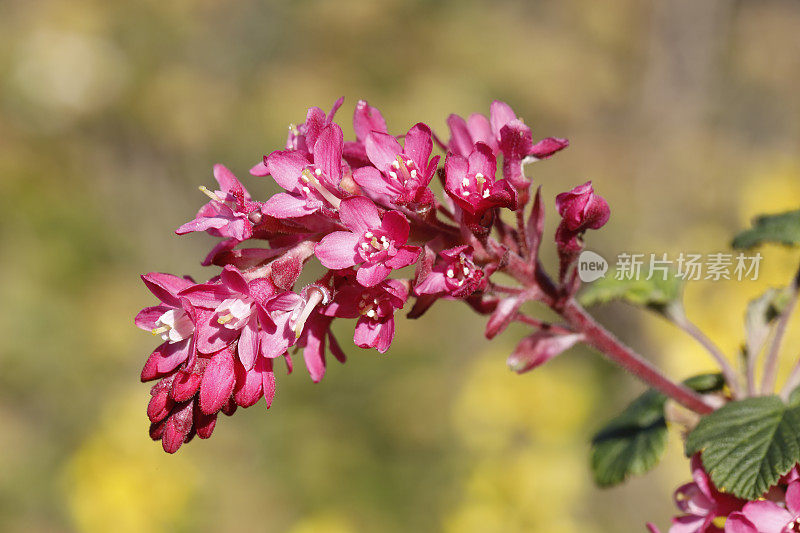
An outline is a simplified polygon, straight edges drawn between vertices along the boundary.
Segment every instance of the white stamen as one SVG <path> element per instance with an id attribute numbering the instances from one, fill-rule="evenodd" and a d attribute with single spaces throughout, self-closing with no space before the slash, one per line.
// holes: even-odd
<path id="1" fill-rule="evenodd" d="M 417 172 L 415 169 L 410 171 L 410 176 L 412 179 L 416 179 L 417 177 Z"/>
<path id="2" fill-rule="evenodd" d="M 412 166 L 414 164 L 413 160 L 409 159 L 406 160 L 406 165 L 408 166 Z"/>
<path id="3" fill-rule="evenodd" d="M 217 318 L 217 322 L 223 325 L 227 328 L 236 330 L 241 329 L 250 318 L 252 311 L 252 301 L 234 298 L 224 300 L 215 310 Z"/>
<path id="4" fill-rule="evenodd" d="M 399 162 L 397 160 L 393 160 L 395 161 L 392 161 L 391 166 L 395 169 L 399 169 Z"/>
<path id="5" fill-rule="evenodd" d="M 369 239 L 373 237 L 373 233 L 369 231 L 367 231 L 364 235 L 365 237 Z"/>
<path id="6" fill-rule="evenodd" d="M 318 168 L 317 167 L 314 171 L 314 174 L 318 176 L 320 176 L 322 174 L 322 170 Z"/>
<path id="7" fill-rule="evenodd" d="M 461 196 L 468 197 L 470 196 L 470 192 L 468 191 L 463 191 Z"/>
<path id="8" fill-rule="evenodd" d="M 470 184 L 468 177 L 465 176 L 462 181 L 462 185 L 465 187 L 469 186 L 469 182 Z"/>
<path id="9" fill-rule="evenodd" d="M 463 274 L 466 276 L 468 276 L 470 272 L 468 268 L 464 267 L 462 270 Z"/>
<path id="10" fill-rule="evenodd" d="M 188 315 L 183 310 L 171 309 L 160 316 L 156 322 L 156 327 L 152 331 L 154 335 L 160 335 L 163 340 L 172 343 L 181 341 L 191 336 L 194 331 L 194 325 Z"/>
<path id="11" fill-rule="evenodd" d="M 373 318 L 376 316 L 376 313 L 374 309 L 370 309 L 366 314 L 368 317 Z"/>
<path id="12" fill-rule="evenodd" d="M 488 198 L 489 196 L 489 190 L 487 189 L 485 189 L 483 193 L 483 198 Z"/>
<path id="13" fill-rule="evenodd" d="M 479 179 L 484 179 L 484 175 L 482 173 L 478 172 L 475 176 L 476 180 Z"/>
<path id="14" fill-rule="evenodd" d="M 398 177 L 397 173 L 393 171 L 389 171 L 388 173 L 391 178 L 395 179 L 399 178 Z"/>
<path id="15" fill-rule="evenodd" d="M 310 188 L 307 186 L 303 186 L 302 189 L 306 194 L 310 193 Z"/>
<path id="16" fill-rule="evenodd" d="M 446 274 L 448 278 L 453 278 L 454 276 L 454 271 L 451 269 L 447 271 Z"/>

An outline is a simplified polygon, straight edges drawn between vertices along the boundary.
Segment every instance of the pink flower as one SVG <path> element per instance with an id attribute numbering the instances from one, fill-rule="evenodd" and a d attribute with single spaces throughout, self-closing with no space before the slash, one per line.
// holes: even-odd
<path id="1" fill-rule="evenodd" d="M 335 295 L 333 302 L 327 307 L 325 314 L 345 318 L 358 318 L 355 328 L 354 339 L 355 344 L 362 348 L 375 348 L 381 353 L 386 353 L 393 339 L 395 330 L 394 312 L 403 307 L 408 296 L 408 285 L 401 280 L 389 279 L 371 287 L 362 287 L 352 284 L 345 287 Z"/>
<path id="2" fill-rule="evenodd" d="M 430 159 L 433 146 L 431 129 L 423 123 L 418 123 L 409 130 L 405 137 L 404 146 L 400 145 L 396 138 L 386 133 L 373 131 L 366 137 L 365 146 L 367 155 L 373 166 L 365 166 L 354 171 L 353 178 L 366 194 L 378 202 L 386 205 L 407 206 L 412 209 L 423 210 L 430 208 L 434 200 L 433 194 L 428 187 L 438 165 L 439 156 Z"/>
<path id="3" fill-rule="evenodd" d="M 338 270 L 361 265 L 357 272 L 357 281 L 367 287 L 374 286 L 386 278 L 393 269 L 400 269 L 413 263 L 419 257 L 420 247 L 406 245 L 411 227 L 404 215 L 397 211 L 389 211 L 381 217 L 377 208 L 370 200 L 364 197 L 352 197 L 342 201 L 339 212 L 341 222 L 350 231 L 335 231 L 326 236 L 315 246 L 315 254 L 325 267 Z"/>
<path id="4" fill-rule="evenodd" d="M 276 182 L 288 192 L 273 195 L 263 206 L 264 213 L 277 218 L 298 217 L 312 214 L 324 208 L 330 210 L 338 208 L 341 194 L 339 187 L 342 177 L 342 157 L 343 135 L 338 125 L 332 123 L 322 131 L 316 139 L 312 165 L 306 155 L 298 151 L 276 151 L 265 157 L 265 163 Z"/>
<path id="5" fill-rule="evenodd" d="M 195 354 L 195 345 L 194 341 L 195 323 L 194 311 L 190 303 L 178 296 L 178 292 L 194 284 L 190 280 L 172 275 L 159 273 L 152 273 L 141 276 L 147 288 L 161 301 L 159 305 L 143 309 L 135 318 L 135 325 L 160 337 L 164 342 L 154 350 L 147 360 L 141 374 L 142 381 L 148 381 L 171 372 L 182 363 Z"/>
<path id="6" fill-rule="evenodd" d="M 669 533 L 714 533 L 723 531 L 713 524 L 716 517 L 724 517 L 741 509 L 746 502 L 733 496 L 719 492 L 714 486 L 702 466 L 699 454 L 695 454 L 691 459 L 692 474 L 694 481 L 678 488 L 675 492 L 674 498 L 677 506 L 684 514 L 673 519 L 673 524 L 670 529 Z"/>
<path id="7" fill-rule="evenodd" d="M 292 151 L 296 151 L 304 155 L 310 155 L 314 153 L 317 140 L 322 131 L 328 126 L 333 123 L 333 118 L 345 99 L 341 97 L 334 104 L 330 112 L 326 115 L 324 111 L 318 107 L 309 108 L 305 122 L 298 126 L 290 125 L 289 132 L 286 144 L 286 150 Z M 250 173 L 255 176 L 266 176 L 271 173 L 265 161 L 261 161 L 250 169 Z"/>
<path id="8" fill-rule="evenodd" d="M 541 365 L 570 348 L 583 339 L 583 334 L 562 334 L 544 330 L 540 330 L 522 340 L 508 359 L 507 364 L 512 370 L 518 373 L 524 373 Z"/>
<path id="9" fill-rule="evenodd" d="M 212 235 L 219 237 L 227 237 L 240 242 L 250 238 L 253 234 L 253 229 L 262 219 L 262 204 L 252 200 L 249 194 L 232 172 L 222 165 L 215 165 L 213 171 L 221 190 L 212 192 L 202 186 L 201 190 L 211 198 L 198 212 L 194 220 L 188 222 L 179 227 L 175 232 L 179 235 L 197 231 L 205 231 Z"/>
<path id="10" fill-rule="evenodd" d="M 533 144 L 531 130 L 519 119 L 508 104 L 495 100 L 490 107 L 490 118 L 477 114 L 470 115 L 468 122 L 456 115 L 450 115 L 447 120 L 451 133 L 451 138 L 448 146 L 449 150 L 464 157 L 468 157 L 475 143 L 482 142 L 488 145 L 495 154 L 502 152 L 504 156 L 503 173 L 515 187 L 526 187 L 529 182 L 522 176 L 521 165 L 524 161 L 548 158 L 558 151 L 567 147 L 569 143 L 566 139 L 548 138 Z"/>
<path id="11" fill-rule="evenodd" d="M 476 266 L 473 260 L 473 250 L 471 246 L 462 245 L 439 252 L 440 261 L 432 267 L 431 273 L 418 282 L 414 289 L 415 294 L 420 295 L 442 294 L 457 298 L 464 298 L 485 287 L 486 283 L 483 270 Z"/>
<path id="12" fill-rule="evenodd" d="M 485 232 L 485 228 L 491 224 L 491 220 L 483 221 L 486 212 L 493 213 L 493 208 L 500 207 L 514 208 L 516 204 L 516 192 L 506 179 L 495 181 L 496 159 L 488 145 L 478 141 L 467 158 L 452 153 L 448 154 L 445 163 L 445 191 L 464 212 L 463 221 L 472 231 Z"/>
<path id="13" fill-rule="evenodd" d="M 228 265 L 223 270 L 218 281 L 191 286 L 183 290 L 180 295 L 191 303 L 199 312 L 197 339 L 197 350 L 202 353 L 214 353 L 230 345 L 238 339 L 237 352 L 241 362 L 248 371 L 252 368 L 260 351 L 273 357 L 268 350 L 268 343 L 260 342 L 261 331 L 275 331 L 276 325 L 270 316 L 271 302 L 279 291 L 269 279 L 261 278 L 248 282 L 235 267 Z M 277 332 L 278 339 L 284 332 Z"/>
<path id="14" fill-rule="evenodd" d="M 344 158 L 353 169 L 367 166 L 371 164 L 366 152 L 365 142 L 371 132 L 388 133 L 386 123 L 382 115 L 378 109 L 370 105 L 364 100 L 359 100 L 356 105 L 353 118 L 353 125 L 357 140 L 355 142 L 347 140 L 344 144 Z"/>
<path id="15" fill-rule="evenodd" d="M 725 526 L 725 533 L 790 533 L 800 531 L 800 482 L 794 481 L 786 488 L 785 501 L 785 507 L 768 500 L 751 501 L 744 505 L 742 511 L 733 513 L 729 516 Z"/>

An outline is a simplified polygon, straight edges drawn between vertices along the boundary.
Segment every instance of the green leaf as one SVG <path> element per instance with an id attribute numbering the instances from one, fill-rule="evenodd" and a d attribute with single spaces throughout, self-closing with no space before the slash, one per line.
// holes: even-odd
<path id="1" fill-rule="evenodd" d="M 776 396 L 766 396 L 746 399 L 729 403 L 716 411 L 702 418 L 699 424 L 690 434 L 686 443 L 687 457 L 700 451 L 704 467 L 717 487 L 736 496 L 752 500 L 761 496 L 800 460 L 800 405 L 793 403 L 788 405 Z"/>
<path id="2" fill-rule="evenodd" d="M 592 438 L 591 465 L 595 481 L 601 487 L 613 486 L 622 482 L 631 475 L 644 473 L 656 465 L 663 455 L 667 441 L 667 427 L 664 410 L 667 397 L 656 390 L 649 390 L 636 399 L 619 415 L 613 419 Z M 724 386 L 724 378 L 719 374 L 703 374 L 688 379 L 683 383 L 699 392 L 709 392 L 719 390 Z"/>
<path id="3" fill-rule="evenodd" d="M 752 227 L 740 233 L 733 239 L 732 247 L 739 249 L 748 249 L 766 243 L 775 243 L 787 245 L 800 245 L 800 210 L 771 215 L 763 215 L 755 218 L 752 223 Z"/>
<path id="4" fill-rule="evenodd" d="M 657 311 L 661 311 L 671 303 L 680 299 L 682 281 L 674 276 L 668 276 L 666 280 L 659 276 L 654 276 L 651 280 L 639 279 L 616 279 L 614 272 L 610 272 L 607 276 L 587 285 L 579 297 L 580 303 L 584 306 L 606 303 L 615 300 L 621 300 L 631 304 L 645 306 Z"/>

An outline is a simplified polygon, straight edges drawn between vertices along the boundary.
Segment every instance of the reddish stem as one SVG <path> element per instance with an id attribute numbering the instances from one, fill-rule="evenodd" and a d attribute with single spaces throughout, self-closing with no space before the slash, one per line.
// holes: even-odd
<path id="1" fill-rule="evenodd" d="M 683 385 L 674 382 L 667 378 L 653 365 L 624 344 L 611 333 L 600 325 L 574 300 L 570 300 L 560 313 L 576 331 L 583 332 L 586 337 L 586 343 L 595 348 L 607 357 L 652 387 L 660 391 L 684 406 L 700 414 L 707 414 L 715 410 L 698 393 Z"/>

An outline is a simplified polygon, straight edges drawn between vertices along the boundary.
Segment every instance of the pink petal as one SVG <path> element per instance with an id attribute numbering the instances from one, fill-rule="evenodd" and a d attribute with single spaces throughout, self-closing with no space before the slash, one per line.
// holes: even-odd
<path id="1" fill-rule="evenodd" d="M 433 145 L 430 128 L 423 123 L 416 123 L 408 132 L 405 138 L 403 151 L 415 164 L 420 171 L 426 169 L 432 151 Z"/>
<path id="2" fill-rule="evenodd" d="M 734 512 L 729 515 L 725 523 L 725 533 L 759 533 L 755 526 L 740 512 Z"/>
<path id="3" fill-rule="evenodd" d="M 308 161 L 304 156 L 297 152 L 291 151 L 275 151 L 268 155 L 265 161 L 270 173 L 275 181 L 283 188 L 288 191 L 293 191 L 299 188 L 298 183 L 303 169 L 308 165 Z"/>
<path id="4" fill-rule="evenodd" d="M 424 294 L 436 294 L 446 292 L 447 288 L 444 274 L 439 272 L 432 272 L 419 283 L 418 283 L 414 289 L 415 294 L 421 295 Z"/>
<path id="5" fill-rule="evenodd" d="M 408 239 L 410 231 L 410 224 L 404 215 L 397 211 L 389 211 L 384 216 L 380 224 L 381 229 L 385 230 L 390 241 L 394 241 L 396 246 L 398 246 L 406 243 Z"/>
<path id="6" fill-rule="evenodd" d="M 233 265 L 226 265 L 223 269 L 220 276 L 222 282 L 230 291 L 238 293 L 242 295 L 249 295 L 248 284 L 243 275 Z"/>
<path id="7" fill-rule="evenodd" d="M 182 235 L 193 232 L 199 232 L 206 231 L 210 229 L 221 229 L 228 225 L 231 221 L 230 219 L 218 217 L 204 217 L 202 218 L 197 218 L 185 223 L 175 230 L 175 234 Z"/>
<path id="8" fill-rule="evenodd" d="M 381 227 L 381 220 L 379 212 L 377 208 L 372 201 L 363 196 L 356 196 L 342 200 L 339 210 L 340 218 L 343 224 L 354 233 L 360 235 L 369 230 Z"/>
<path id="9" fill-rule="evenodd" d="M 367 137 L 365 143 L 366 152 L 373 165 L 383 172 L 388 172 L 390 166 L 396 159 L 397 155 L 402 154 L 403 150 L 396 138 L 386 133 L 372 132 Z"/>
<path id="10" fill-rule="evenodd" d="M 326 267 L 332 269 L 341 269 L 351 267 L 361 260 L 357 253 L 356 248 L 360 239 L 359 235 L 346 231 L 337 231 L 329 234 L 322 239 L 315 247 L 315 254 L 322 264 Z"/>
<path id="11" fill-rule="evenodd" d="M 371 166 L 366 166 L 356 169 L 353 173 L 353 178 L 366 194 L 377 201 L 383 203 L 389 203 L 389 201 L 399 195 L 402 191 L 399 187 L 385 179 L 383 175 L 375 168 Z"/>
<path id="12" fill-rule="evenodd" d="M 461 117 L 452 113 L 447 119 L 447 124 L 451 133 L 451 137 L 448 146 L 449 150 L 454 153 L 465 157 L 471 152 L 473 143 L 465 120 Z"/>
<path id="13" fill-rule="evenodd" d="M 471 174 L 476 173 L 481 173 L 485 177 L 489 179 L 494 179 L 496 171 L 496 159 L 490 147 L 481 142 L 478 142 L 469 157 L 469 170 Z"/>
<path id="14" fill-rule="evenodd" d="M 376 131 L 386 133 L 387 129 L 386 122 L 378 109 L 369 105 L 366 101 L 362 100 L 357 103 L 354 114 L 353 120 L 353 124 L 357 140 L 363 143 L 372 131 Z"/>
<path id="15" fill-rule="evenodd" d="M 771 501 L 761 500 L 748 502 L 744 507 L 742 511 L 744 515 L 756 528 L 759 533 L 782 533 L 783 529 L 793 518 L 792 514 Z"/>
<path id="16" fill-rule="evenodd" d="M 492 148 L 493 152 L 497 152 L 498 148 L 498 136 L 493 132 L 489 121 L 484 115 L 475 113 L 469 117 L 467 124 L 473 143 L 479 142 L 483 142 Z M 471 151 L 471 146 L 469 150 L 463 154 L 466 157 Z"/>
<path id="17" fill-rule="evenodd" d="M 566 139 L 549 137 L 538 142 L 532 146 L 528 155 L 532 156 L 538 159 L 545 159 L 550 157 L 559 151 L 569 146 L 569 141 Z"/>
<path id="18" fill-rule="evenodd" d="M 510 122 L 517 119 L 516 115 L 509 105 L 504 102 L 495 99 L 490 106 L 490 122 L 492 131 L 495 137 L 497 137 L 504 126 Z"/>
<path id="19" fill-rule="evenodd" d="M 191 286 L 181 291 L 180 296 L 186 299 L 192 305 L 196 307 L 202 307 L 210 309 L 214 309 L 223 301 L 231 296 L 230 290 L 225 286 L 219 283 L 205 283 Z"/>
<path id="20" fill-rule="evenodd" d="M 346 356 L 332 332 L 329 329 L 328 334 L 329 347 L 331 352 L 337 360 L 343 363 L 346 361 Z"/>
<path id="21" fill-rule="evenodd" d="M 705 517 L 700 517 L 692 515 L 686 515 L 673 518 L 672 525 L 669 530 L 669 533 L 698 533 L 705 530 L 703 528 L 705 520 Z"/>
<path id="22" fill-rule="evenodd" d="M 414 246 L 403 246 L 397 250 L 397 252 L 395 256 L 385 261 L 386 265 L 392 269 L 400 269 L 410 265 L 417 261 L 421 252 L 421 248 Z"/>
<path id="23" fill-rule="evenodd" d="M 155 349 L 148 358 L 141 375 L 142 381 L 148 381 L 156 377 L 170 372 L 176 368 L 188 358 L 190 351 L 190 339 L 186 339 L 175 343 L 164 342 Z"/>
<path id="24" fill-rule="evenodd" d="M 148 289 L 161 301 L 165 304 L 179 309 L 181 306 L 178 296 L 179 292 L 194 284 L 187 279 L 169 274 L 152 272 L 141 276 Z"/>
<path id="25" fill-rule="evenodd" d="M 341 128 L 336 124 L 331 124 L 323 130 L 316 142 L 314 149 L 314 162 L 316 166 L 322 170 L 324 177 L 330 181 L 329 186 L 338 188 L 342 176 L 341 167 L 342 163 L 343 141 L 343 134 Z"/>
<path id="26" fill-rule="evenodd" d="M 245 370 L 251 370 L 255 364 L 255 360 L 259 350 L 258 343 L 258 318 L 256 313 L 253 313 L 247 325 L 242 330 L 240 339 L 238 345 L 238 351 L 239 359 Z"/>
<path id="27" fill-rule="evenodd" d="M 316 335 L 309 335 L 303 353 L 305 364 L 313 382 L 317 383 L 321 380 L 325 373 L 326 365 L 324 355 L 324 340 Z"/>
<path id="28" fill-rule="evenodd" d="M 215 164 L 213 168 L 213 173 L 216 180 L 219 184 L 222 191 L 230 193 L 245 200 L 250 200 L 250 196 L 244 188 L 241 183 L 229 169 L 223 165 L 219 164 Z"/>
<path id="29" fill-rule="evenodd" d="M 229 400 L 235 384 L 235 372 L 234 355 L 227 347 L 212 357 L 205 370 L 201 384 L 199 397 L 201 410 L 208 415 L 218 412 Z"/>
<path id="30" fill-rule="evenodd" d="M 265 162 L 262 160 L 251 168 L 249 172 L 251 175 L 260 177 L 269 176 L 269 170 Z"/>
<path id="31" fill-rule="evenodd" d="M 382 263 L 377 263 L 369 265 L 362 265 L 358 270 L 356 276 L 358 282 L 365 287 L 371 287 L 376 285 L 385 279 L 391 272 L 391 268 Z"/>
<path id="32" fill-rule="evenodd" d="M 466 177 L 468 170 L 468 160 L 464 157 L 451 153 L 446 156 L 445 165 L 445 185 L 447 192 L 457 197 L 459 196 L 458 191 L 460 191 L 464 177 Z"/>
<path id="33" fill-rule="evenodd" d="M 800 482 L 794 481 L 788 485 L 785 498 L 788 510 L 794 515 L 800 514 Z"/>
<path id="34" fill-rule="evenodd" d="M 165 452 L 172 454 L 176 452 L 181 446 L 185 440 L 192 426 L 193 414 L 193 402 L 187 402 L 167 420 L 162 439 L 162 446 Z"/>
<path id="35" fill-rule="evenodd" d="M 317 211 L 319 206 L 303 198 L 299 198 L 286 193 L 277 193 L 268 199 L 264 204 L 262 208 L 262 212 L 267 215 L 277 218 L 295 218 L 308 215 Z"/>
<path id="36" fill-rule="evenodd" d="M 391 317 L 384 322 L 379 324 L 375 348 L 381 353 L 385 353 L 389 349 L 395 333 L 395 322 L 393 317 Z"/>
<path id="37" fill-rule="evenodd" d="M 148 307 L 139 312 L 135 318 L 135 325 L 139 328 L 149 332 L 155 328 L 157 320 L 165 313 L 173 308 L 173 307 L 162 305 L 157 306 Z"/>

